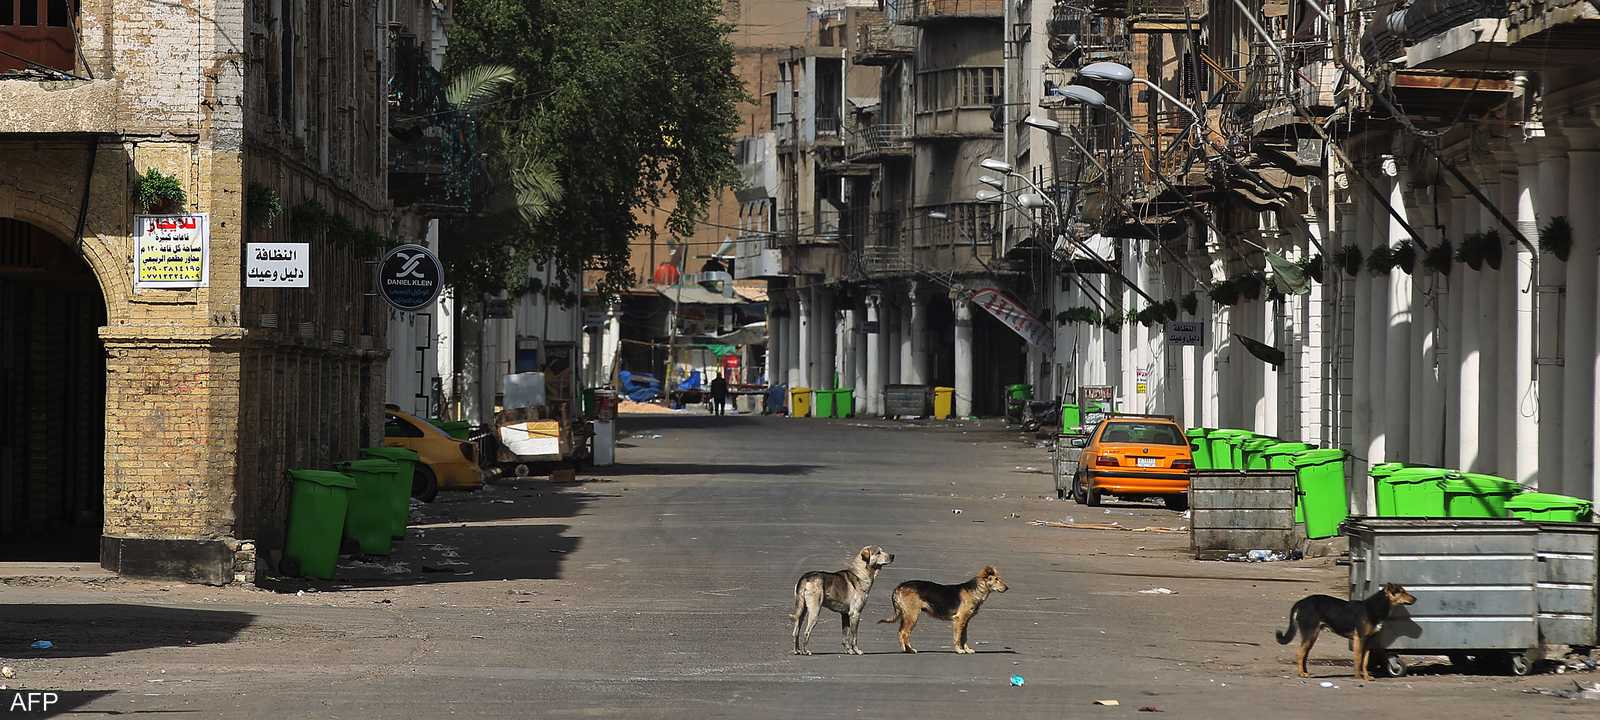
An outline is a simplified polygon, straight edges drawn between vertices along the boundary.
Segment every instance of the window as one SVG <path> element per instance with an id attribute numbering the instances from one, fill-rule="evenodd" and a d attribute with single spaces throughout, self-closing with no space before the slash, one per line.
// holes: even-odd
<path id="1" fill-rule="evenodd" d="M 989 108 L 1001 95 L 1002 70 L 998 67 L 988 68 L 961 68 L 929 71 L 918 74 L 918 112 L 929 112 L 958 109 Z"/>
<path id="2" fill-rule="evenodd" d="M 294 127 L 295 68 L 295 46 L 296 42 L 294 4 L 298 0 L 280 0 L 279 27 L 279 40 L 281 56 L 279 72 L 280 87 L 278 109 L 280 118 L 292 131 Z"/>
<path id="3" fill-rule="evenodd" d="M 0 49 L 6 53 L 0 55 L 0 72 L 42 67 L 70 72 L 76 69 L 76 37 L 73 31 L 73 18 L 78 8 L 77 0 L 0 0 Z"/>
<path id="4" fill-rule="evenodd" d="M 1175 426 L 1165 423 L 1124 421 L 1107 423 L 1099 441 L 1103 443 L 1134 443 L 1154 445 L 1188 445 L 1187 441 Z"/>
<path id="5" fill-rule="evenodd" d="M 419 438 L 425 436 L 421 429 L 398 416 L 386 414 L 385 418 L 384 437 Z"/>

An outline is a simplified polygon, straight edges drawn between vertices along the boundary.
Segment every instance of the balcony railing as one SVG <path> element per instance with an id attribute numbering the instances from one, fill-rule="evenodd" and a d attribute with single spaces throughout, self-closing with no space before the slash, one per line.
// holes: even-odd
<path id="1" fill-rule="evenodd" d="M 887 65 L 912 55 L 915 49 L 914 29 L 886 21 L 880 20 L 861 24 L 857 29 L 853 51 L 852 62 L 858 65 Z"/>
<path id="2" fill-rule="evenodd" d="M 76 37 L 73 26 L 76 21 L 71 3 L 61 0 L 0 0 L 0 7 L 7 9 L 0 17 L 0 52 L 0 73 L 46 69 L 70 73 L 76 69 Z"/>
<path id="3" fill-rule="evenodd" d="M 1004 13 L 1004 0 L 901 0 L 899 22 L 905 24 L 916 25 L 945 20 L 968 18 L 1001 18 Z"/>
<path id="4" fill-rule="evenodd" d="M 840 133 L 841 127 L 841 120 L 837 115 L 831 114 L 819 114 L 815 119 L 815 127 L 817 135 L 829 135 L 836 136 Z"/>
<path id="5" fill-rule="evenodd" d="M 909 156 L 912 149 L 906 126 L 899 124 L 878 124 L 861 127 L 849 136 L 846 149 L 848 160 L 865 162 L 899 156 Z"/>
<path id="6" fill-rule="evenodd" d="M 1537 39 L 1539 43 L 1561 47 L 1561 43 L 1576 41 L 1575 47 L 1592 48 L 1592 39 L 1595 28 L 1600 28 L 1600 8 L 1589 0 L 1512 0 L 1509 5 L 1507 41 L 1513 45 Z"/>

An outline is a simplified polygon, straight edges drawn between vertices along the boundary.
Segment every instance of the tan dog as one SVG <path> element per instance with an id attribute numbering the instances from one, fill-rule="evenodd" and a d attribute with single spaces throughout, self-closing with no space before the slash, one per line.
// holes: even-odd
<path id="1" fill-rule="evenodd" d="M 1300 641 L 1296 656 L 1297 671 L 1302 678 L 1310 677 L 1307 657 L 1323 627 L 1352 640 L 1356 677 L 1369 681 L 1373 679 L 1368 666 L 1372 640 L 1378 633 L 1394 607 L 1414 604 L 1417 598 L 1397 584 L 1387 583 L 1366 600 L 1345 600 L 1325 595 L 1311 595 L 1296 602 L 1291 608 L 1288 629 L 1275 634 L 1279 643 L 1288 645 L 1299 633 Z"/>
<path id="2" fill-rule="evenodd" d="M 920 580 L 908 581 L 897 586 L 892 596 L 895 615 L 878 622 L 883 623 L 900 622 L 899 637 L 902 652 L 916 653 L 910 642 L 910 637 L 922 612 L 927 612 L 930 616 L 953 623 L 953 645 L 957 654 L 971 654 L 976 652 L 967 642 L 968 625 L 991 592 L 1006 592 L 1008 587 L 994 566 L 985 566 L 973 579 L 958 585 L 946 585 Z"/>
<path id="3" fill-rule="evenodd" d="M 877 546 L 866 546 L 853 556 L 849 568 L 836 572 L 811 571 L 802 575 L 795 585 L 795 609 L 791 617 L 793 623 L 794 655 L 811 655 L 808 647 L 811 634 L 823 607 L 841 614 L 844 636 L 843 645 L 847 653 L 858 655 L 863 654 L 857 645 L 857 639 L 860 616 L 879 570 L 894 561 L 894 555 Z"/>

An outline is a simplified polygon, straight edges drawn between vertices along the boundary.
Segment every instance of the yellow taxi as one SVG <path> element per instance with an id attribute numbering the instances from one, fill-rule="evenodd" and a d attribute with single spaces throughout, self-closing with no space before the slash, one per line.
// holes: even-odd
<path id="1" fill-rule="evenodd" d="M 385 405 L 385 416 L 384 446 L 406 448 L 418 453 L 421 463 L 414 471 L 412 496 L 425 502 L 432 502 L 440 489 L 453 490 L 476 490 L 482 486 L 482 472 L 477 460 L 477 448 L 475 444 L 456 439 L 437 427 L 392 405 Z"/>
<path id="2" fill-rule="evenodd" d="M 1072 496 L 1078 503 L 1099 507 L 1103 495 L 1115 495 L 1125 499 L 1161 498 L 1169 509 L 1182 510 L 1188 507 L 1189 472 L 1194 469 L 1193 456 L 1183 428 L 1171 416 L 1113 414 L 1099 423 L 1091 433 L 1079 458 L 1078 469 L 1073 479 Z"/>

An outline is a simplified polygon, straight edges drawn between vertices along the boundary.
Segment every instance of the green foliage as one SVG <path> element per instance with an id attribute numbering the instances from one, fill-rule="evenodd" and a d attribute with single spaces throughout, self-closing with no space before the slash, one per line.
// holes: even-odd
<path id="1" fill-rule="evenodd" d="M 1319 284 L 1324 282 L 1324 273 L 1326 262 L 1321 254 L 1317 253 L 1309 256 L 1301 260 L 1298 265 L 1304 274 L 1311 279 Z"/>
<path id="2" fill-rule="evenodd" d="M 473 110 L 495 97 L 501 90 L 515 81 L 517 76 L 515 69 L 502 65 L 483 65 L 463 69 L 452 78 L 445 91 L 445 97 L 448 103 L 457 108 L 467 110 Z"/>
<path id="3" fill-rule="evenodd" d="M 1214 284 L 1208 294 L 1211 300 L 1215 303 L 1222 306 L 1232 306 L 1240 300 L 1240 290 L 1238 278 L 1228 278 Z"/>
<path id="4" fill-rule="evenodd" d="M 514 79 L 497 81 L 498 99 L 481 101 L 470 109 L 478 123 L 485 161 L 497 193 L 473 222 L 447 225 L 447 273 L 463 297 L 515 287 L 528 260 L 553 261 L 573 286 L 584 269 L 600 271 L 602 293 L 634 283 L 629 264 L 629 241 L 654 229 L 640 220 L 675 195 L 666 226 L 676 236 L 690 237 L 709 205 L 736 176 L 730 145 L 739 123 L 736 110 L 745 93 L 734 73 L 734 55 L 717 0 L 545 0 L 539 3 L 489 0 L 456 5 L 447 70 L 462 80 L 467 68 L 505 67 L 514 71 Z"/>
<path id="5" fill-rule="evenodd" d="M 1334 252 L 1332 259 L 1333 264 L 1339 267 L 1350 277 L 1356 277 L 1359 273 L 1363 263 L 1363 258 L 1360 249 L 1353 245 L 1347 245 Z"/>
<path id="6" fill-rule="evenodd" d="M 1183 295 L 1179 302 L 1186 314 L 1193 315 L 1197 314 L 1198 308 L 1198 293 L 1191 291 Z"/>
<path id="7" fill-rule="evenodd" d="M 140 213 L 150 213 L 154 211 L 169 213 L 180 212 L 187 203 L 186 193 L 176 177 L 165 173 L 155 168 L 149 168 L 145 174 L 138 176 L 135 185 L 135 204 Z"/>
<path id="8" fill-rule="evenodd" d="M 1481 270 L 1486 264 L 1493 269 L 1499 269 L 1504 254 L 1498 230 L 1489 231 L 1469 234 L 1463 238 L 1461 246 L 1456 250 L 1456 259 L 1467 265 L 1473 270 Z"/>
<path id="9" fill-rule="evenodd" d="M 1565 216 L 1555 216 L 1539 231 L 1540 250 L 1555 256 L 1565 262 L 1569 257 L 1573 242 L 1571 224 Z"/>
<path id="10" fill-rule="evenodd" d="M 277 191 L 261 183 L 252 182 L 247 186 L 246 197 L 246 219 L 250 227 L 262 229 L 270 229 L 282 215 L 284 211 L 281 199 Z"/>
<path id="11" fill-rule="evenodd" d="M 1424 267 L 1436 273 L 1449 276 L 1453 262 L 1453 248 L 1450 239 L 1443 239 L 1439 245 L 1427 249 L 1424 255 L 1423 262 Z"/>
<path id="12" fill-rule="evenodd" d="M 369 226 L 358 226 L 340 214 L 332 211 L 318 201 L 310 200 L 296 205 L 290 212 L 290 236 L 293 241 L 317 244 L 325 242 L 338 247 L 345 247 L 362 256 L 375 255 L 393 245 L 379 230 Z"/>
<path id="13" fill-rule="evenodd" d="M 1388 275 L 1396 265 L 1395 253 L 1394 249 L 1385 244 L 1374 248 L 1371 253 L 1367 256 L 1366 267 L 1369 273 L 1375 276 Z"/>
<path id="14" fill-rule="evenodd" d="M 1085 306 L 1076 306 L 1058 313 L 1056 317 L 1058 324 L 1063 326 L 1070 323 L 1090 325 L 1100 325 L 1103 319 L 1101 313 L 1097 308 Z"/>
<path id="15" fill-rule="evenodd" d="M 1117 315 L 1111 313 L 1107 313 L 1101 324 L 1105 330 L 1115 334 L 1120 334 L 1124 323 L 1123 318 Z"/>
<path id="16" fill-rule="evenodd" d="M 1409 240 L 1404 240 L 1395 244 L 1392 251 L 1392 257 L 1395 267 L 1410 275 L 1414 274 L 1417 257 L 1417 245 Z"/>

